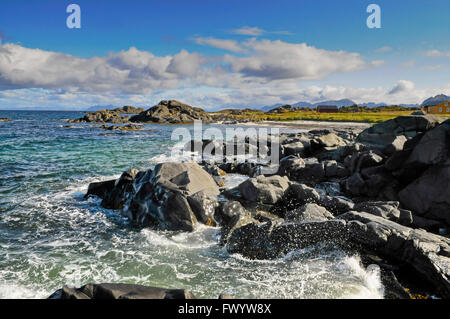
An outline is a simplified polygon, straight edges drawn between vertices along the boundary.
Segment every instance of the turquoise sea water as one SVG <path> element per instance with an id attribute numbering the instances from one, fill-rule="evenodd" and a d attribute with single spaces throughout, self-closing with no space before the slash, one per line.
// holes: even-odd
<path id="1" fill-rule="evenodd" d="M 380 298 L 384 294 L 378 272 L 364 269 L 360 264 L 358 256 L 348 256 L 340 250 L 319 247 L 293 252 L 280 260 L 252 261 L 237 255 L 230 255 L 217 243 L 218 228 L 200 227 L 192 233 L 177 233 L 132 228 L 120 212 L 101 208 L 99 198 L 82 199 L 89 183 L 119 177 L 121 172 L 129 168 L 152 168 L 156 163 L 167 160 L 173 143 L 170 138 L 174 125 L 147 125 L 145 131 L 129 132 L 106 131 L 89 124 L 68 124 L 65 120 L 81 117 L 82 112 L 0 111 L 0 117 L 8 117 L 14 121 L 0 123 L 0 298 L 44 298 L 65 284 L 79 286 L 89 282 L 111 282 L 134 283 L 171 288 L 186 288 L 199 297 L 217 298 L 220 293 L 228 293 L 240 298 Z M 229 176 L 230 184 L 242 180 L 243 176 Z"/>

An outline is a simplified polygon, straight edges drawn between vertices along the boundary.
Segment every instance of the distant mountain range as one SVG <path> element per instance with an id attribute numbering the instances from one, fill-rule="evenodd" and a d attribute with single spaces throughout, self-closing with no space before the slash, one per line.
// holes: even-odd
<path id="1" fill-rule="evenodd" d="M 318 106 L 319 105 L 335 105 L 339 107 L 346 106 L 350 106 L 356 104 L 355 102 L 349 99 L 342 99 L 340 100 L 328 100 L 315 103 L 313 103 L 302 101 L 292 104 L 290 104 L 294 107 L 309 107 L 314 108 Z M 286 104 L 274 104 L 276 105 L 265 106 L 261 108 L 257 108 L 263 111 L 268 111 L 275 108 Z"/>
<path id="2" fill-rule="evenodd" d="M 290 104 L 294 107 L 308 107 L 315 108 L 319 105 L 334 105 L 339 107 L 350 106 L 357 104 L 359 106 L 366 106 L 370 108 L 390 105 L 392 104 L 382 103 L 369 102 L 361 103 L 357 103 L 352 100 L 348 99 L 342 99 L 340 100 L 328 100 L 315 103 L 303 102 L 305 101 L 294 103 L 296 104 Z M 275 104 L 273 105 L 265 106 L 261 108 L 256 108 L 266 112 L 278 107 L 286 104 Z M 400 106 L 407 107 L 419 107 L 421 104 L 399 104 Z"/>
<path id="3" fill-rule="evenodd" d="M 302 101 L 292 104 L 290 104 L 294 107 L 307 107 L 314 108 L 320 105 L 335 105 L 339 107 L 347 106 L 351 106 L 357 104 L 360 106 L 366 106 L 370 108 L 391 105 L 386 103 L 377 103 L 373 102 L 357 103 L 350 99 L 342 99 L 340 100 L 327 100 L 313 103 Z M 420 104 L 399 104 L 400 106 L 407 107 L 416 107 L 423 106 L 434 105 L 438 104 L 443 101 L 450 101 L 450 97 L 444 94 L 440 94 L 433 97 L 428 98 Z M 110 105 L 97 105 L 89 107 L 85 110 L 91 112 L 107 109 L 113 109 L 118 108 L 118 106 Z M 247 107 L 253 109 L 260 110 L 266 112 L 276 108 L 288 104 L 276 103 L 278 104 L 269 105 L 261 107 Z M 232 106 L 220 107 L 207 110 L 210 111 L 218 111 L 224 109 L 242 109 L 246 107 L 242 106 Z"/>

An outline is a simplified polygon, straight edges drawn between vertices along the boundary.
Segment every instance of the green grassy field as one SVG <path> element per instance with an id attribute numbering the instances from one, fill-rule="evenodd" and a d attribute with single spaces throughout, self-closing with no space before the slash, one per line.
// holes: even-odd
<path id="1" fill-rule="evenodd" d="M 403 111 L 381 112 L 366 112 L 344 113 L 328 113 L 306 112 L 288 112 L 276 114 L 271 114 L 260 111 L 246 111 L 241 115 L 232 115 L 236 118 L 245 118 L 254 121 L 254 120 L 273 121 L 290 121 L 305 120 L 328 121 L 335 121 L 346 122 L 344 121 L 355 122 L 378 123 L 403 115 L 408 115 L 412 113 L 412 111 Z M 446 114 L 445 117 L 450 118 L 450 114 Z"/>

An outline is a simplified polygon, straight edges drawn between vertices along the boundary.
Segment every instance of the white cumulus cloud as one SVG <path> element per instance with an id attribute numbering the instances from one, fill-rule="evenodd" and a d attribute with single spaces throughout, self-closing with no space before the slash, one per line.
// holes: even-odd
<path id="1" fill-rule="evenodd" d="M 229 63 L 233 72 L 241 73 L 247 76 L 264 78 L 268 80 L 283 79 L 293 79 L 310 80 L 321 79 L 332 73 L 339 72 L 348 72 L 362 69 L 367 66 L 363 58 L 357 53 L 351 53 L 344 51 L 330 51 L 309 46 L 305 43 L 296 44 L 284 42 L 279 40 L 276 41 L 252 39 L 242 44 L 253 52 L 247 57 L 239 57 L 228 55 L 225 56 L 225 61 Z"/>
<path id="2" fill-rule="evenodd" d="M 414 89 L 415 85 L 412 81 L 404 80 L 399 80 L 392 88 L 389 92 L 388 94 L 396 94 L 401 93 L 406 91 L 410 91 Z"/>

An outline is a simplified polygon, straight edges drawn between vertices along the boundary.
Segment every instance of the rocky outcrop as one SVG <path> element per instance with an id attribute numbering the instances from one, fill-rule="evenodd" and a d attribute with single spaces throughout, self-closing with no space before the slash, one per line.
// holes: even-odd
<path id="1" fill-rule="evenodd" d="M 163 100 L 157 105 L 130 118 L 130 122 L 155 123 L 168 123 L 172 124 L 181 123 L 190 123 L 194 121 L 194 120 L 211 121 L 212 119 L 205 111 L 199 108 L 192 107 L 186 104 L 181 103 L 175 100 Z"/>
<path id="2" fill-rule="evenodd" d="M 121 108 L 117 108 L 113 110 L 120 113 L 129 114 L 138 114 L 144 111 L 145 110 L 141 107 L 137 108 L 133 106 L 124 106 Z"/>
<path id="3" fill-rule="evenodd" d="M 0 122 L 8 122 L 12 120 L 8 118 L 0 118 Z"/>
<path id="4" fill-rule="evenodd" d="M 74 288 L 66 286 L 54 292 L 48 299 L 126 299 L 196 299 L 196 297 L 189 291 L 182 289 L 168 289 L 132 284 L 108 283 L 102 283 L 100 284 L 87 284 L 79 288 Z"/>
<path id="5" fill-rule="evenodd" d="M 128 122 L 129 118 L 128 116 L 121 115 L 121 113 L 114 110 L 100 110 L 100 111 L 88 113 L 82 118 L 77 119 L 73 120 L 69 120 L 68 122 L 73 123 L 114 123 L 119 124 Z"/>

